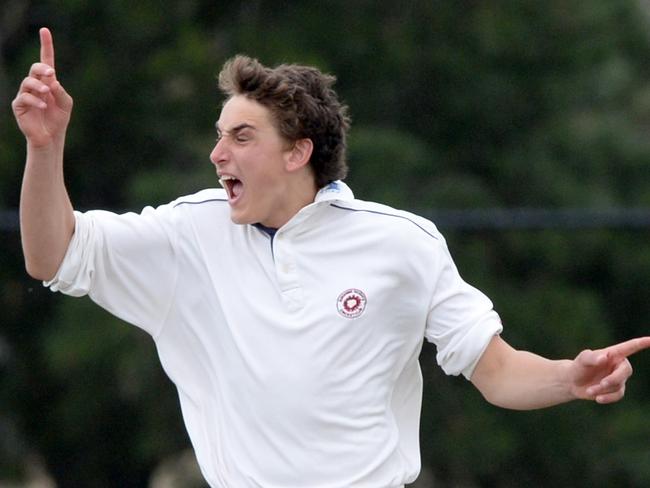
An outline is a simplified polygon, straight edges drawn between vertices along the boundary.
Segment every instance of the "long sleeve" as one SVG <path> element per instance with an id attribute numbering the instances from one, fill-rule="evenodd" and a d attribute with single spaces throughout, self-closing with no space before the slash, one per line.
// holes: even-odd
<path id="1" fill-rule="evenodd" d="M 120 318 L 141 328 L 154 336 L 159 332 L 173 297 L 177 273 L 178 260 L 175 251 L 175 232 L 171 220 L 171 206 L 162 206 L 157 209 L 146 207 L 141 214 L 130 213 L 119 215 L 105 211 L 75 212 L 75 231 L 62 263 L 53 280 L 43 283 L 53 291 L 58 291 L 73 296 L 82 296 L 87 294 L 98 304 Z"/>
<path id="2" fill-rule="evenodd" d="M 442 248 L 438 255 L 436 275 L 437 280 L 430 307 L 425 334 L 426 338 L 437 346 L 437 361 L 446 374 L 454 375 L 462 374 L 469 379 L 478 361 L 494 335 L 502 332 L 502 325 L 498 314 L 494 311 L 492 302 L 482 292 L 468 284 L 461 278 L 444 241 L 438 242 Z"/>

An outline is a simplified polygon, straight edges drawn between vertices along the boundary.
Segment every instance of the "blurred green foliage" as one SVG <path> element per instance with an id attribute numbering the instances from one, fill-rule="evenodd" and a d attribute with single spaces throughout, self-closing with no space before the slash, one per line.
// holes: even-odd
<path id="1" fill-rule="evenodd" d="M 76 207 L 134 209 L 217 184 L 208 158 L 221 102 L 215 78 L 225 59 L 242 51 L 267 63 L 294 62 L 313 64 L 338 76 L 338 91 L 351 107 L 350 183 L 358 197 L 411 209 L 499 207 L 650 207 L 650 147 L 649 6 L 636 0 L 575 2 L 518 0 L 377 2 L 367 0 L 211 2 L 204 0 L 86 2 L 78 0 L 4 0 L 0 18 L 0 101 L 7 109 L 19 84 L 38 55 L 38 26 L 48 25 L 54 33 L 59 77 L 76 101 L 66 152 L 66 179 Z M 3 233 L 0 246 L 0 478 L 21 480 L 35 459 L 63 486 L 144 487 L 159 462 L 188 447 L 174 388 L 162 374 L 151 339 L 84 300 L 56 297 L 25 275 L 17 233 Z M 650 486 L 650 356 L 634 357 L 635 371 L 625 402 L 607 408 L 579 402 L 536 412 L 511 412 L 490 407 L 465 381 L 443 377 L 436 365 L 432 346 L 425 346 L 421 360 L 426 381 L 422 421 L 423 479 L 434 479 L 438 486 Z M 645 230 L 461 231 L 443 228 L 462 275 L 490 296 L 504 321 L 506 339 L 516 346 L 554 357 L 571 357 L 584 347 L 594 348 L 648 332 L 650 320 L 650 251 Z M 8 109 L 0 111 L 0 209 L 17 208 L 25 146 Z"/>

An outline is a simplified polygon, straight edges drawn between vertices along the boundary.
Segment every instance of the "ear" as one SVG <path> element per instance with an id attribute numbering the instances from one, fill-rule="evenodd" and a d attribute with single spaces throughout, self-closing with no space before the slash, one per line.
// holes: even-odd
<path id="1" fill-rule="evenodd" d="M 304 167 L 309 163 L 313 150 L 313 143 L 311 139 L 307 138 L 295 140 L 292 148 L 289 150 L 288 157 L 286 161 L 286 167 L 287 171 L 292 172 L 296 171 Z"/>

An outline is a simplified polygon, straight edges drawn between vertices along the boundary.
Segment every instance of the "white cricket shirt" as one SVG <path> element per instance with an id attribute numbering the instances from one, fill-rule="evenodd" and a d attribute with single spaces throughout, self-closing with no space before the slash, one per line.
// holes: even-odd
<path id="1" fill-rule="evenodd" d="M 436 344 L 438 362 L 447 374 L 469 376 L 491 338 L 503 329 L 489 299 L 461 279 L 441 235 L 431 222 L 406 212 L 355 199 L 346 184 L 335 182 L 321 190 L 313 203 L 302 209 L 272 237 L 255 225 L 234 225 L 224 190 L 205 190 L 159 207 L 122 215 L 101 211 L 77 212 L 75 233 L 64 260 L 49 288 L 74 296 L 88 295 L 105 309 L 148 332 L 155 342 L 162 365 L 178 390 L 183 417 L 204 477 L 213 488 L 393 488 L 414 481 L 420 469 L 418 433 L 423 384 L 418 360 L 424 337 Z"/>

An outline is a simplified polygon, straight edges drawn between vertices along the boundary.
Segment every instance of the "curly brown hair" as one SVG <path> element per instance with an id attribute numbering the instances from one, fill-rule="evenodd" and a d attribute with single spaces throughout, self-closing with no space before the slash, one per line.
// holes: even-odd
<path id="1" fill-rule="evenodd" d="M 267 107 L 270 111 L 282 136 L 291 142 L 304 138 L 312 139 L 313 147 L 310 164 L 314 172 L 317 187 L 321 188 L 333 181 L 345 179 L 348 169 L 346 158 L 346 140 L 350 122 L 347 106 L 340 102 L 332 86 L 336 80 L 334 76 L 324 73 L 313 67 L 291 64 L 283 64 L 273 68 L 266 67 L 257 60 L 243 55 L 238 55 L 226 62 L 219 75 L 219 88 L 229 98 L 236 95 L 243 95 Z"/>

